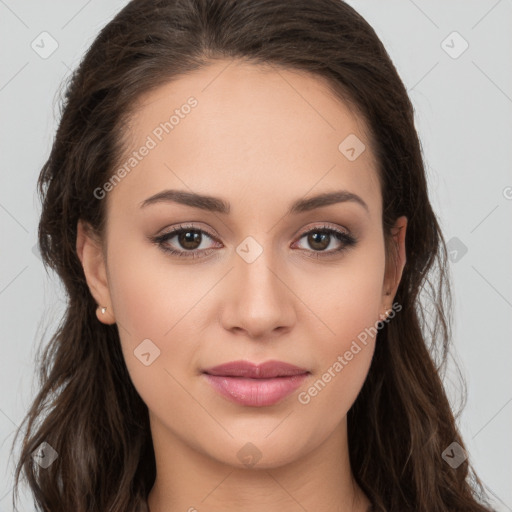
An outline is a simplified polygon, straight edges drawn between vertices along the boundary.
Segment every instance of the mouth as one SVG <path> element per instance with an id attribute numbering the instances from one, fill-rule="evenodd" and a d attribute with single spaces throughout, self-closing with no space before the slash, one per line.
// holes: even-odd
<path id="1" fill-rule="evenodd" d="M 303 368 L 281 361 L 272 360 L 261 364 L 257 364 L 247 361 L 235 361 L 226 363 L 204 370 L 204 373 L 215 376 L 234 377 L 243 377 L 255 379 L 264 379 L 280 377 L 287 377 L 310 373 L 307 369 Z"/>
<path id="2" fill-rule="evenodd" d="M 300 367 L 279 361 L 271 361 L 258 365 L 245 361 L 235 361 L 210 368 L 202 372 L 207 381 L 216 391 L 229 400 L 238 404 L 246 406 L 259 407 L 274 405 L 289 395 L 301 385 L 310 374 L 308 370 Z"/>

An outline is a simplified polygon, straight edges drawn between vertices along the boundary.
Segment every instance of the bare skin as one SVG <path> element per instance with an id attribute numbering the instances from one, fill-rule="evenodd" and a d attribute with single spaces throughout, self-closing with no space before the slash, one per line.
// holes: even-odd
<path id="1" fill-rule="evenodd" d="M 293 511 L 365 512 L 371 503 L 354 480 L 349 461 L 346 415 L 364 383 L 374 350 L 374 336 L 336 373 L 332 365 L 351 348 L 353 341 L 391 309 L 405 262 L 406 217 L 398 218 L 394 232 L 397 260 L 386 261 L 382 222 L 382 202 L 375 162 L 363 122 L 329 91 L 322 79 L 303 73 L 231 61 L 221 61 L 182 77 L 144 96 L 130 124 L 130 150 L 140 148 L 158 125 L 192 96 L 199 102 L 102 200 L 109 202 L 105 248 L 78 223 L 77 249 L 92 295 L 107 312 L 98 314 L 98 321 L 118 325 L 123 353 L 132 381 L 148 407 L 157 466 L 157 478 L 148 500 L 151 512 L 202 511 L 292 512 Z M 201 373 L 205 368 L 240 359 L 259 363 L 270 360 L 284 361 L 311 371 L 303 385 L 277 404 L 262 407 L 246 406 L 231 402 L 212 388 Z M 158 202 L 141 208 L 141 202 L 166 188 L 218 197 L 231 204 L 229 215 L 171 202 Z M 195 251 L 181 244 L 177 235 L 161 244 L 182 252 L 195 252 L 195 258 L 175 257 L 149 239 L 181 225 L 204 231 Z M 286 213 L 294 201 L 337 190 L 346 190 L 362 198 L 366 207 L 355 201 L 345 201 L 298 213 Z M 331 234 L 322 251 L 306 233 L 326 226 L 353 235 L 357 243 L 335 252 L 346 244 Z M 337 147 L 349 134 L 355 134 L 367 148 L 352 162 Z M 147 367 L 133 352 L 147 338 L 160 350 L 160 355 Z M 331 379 L 315 396 L 307 392 L 331 368 Z M 261 254 L 250 263 L 236 250 L 241 246 L 253 253 L 261 247 Z M 238 453 L 245 446 L 259 460 L 251 467 Z M 242 244 L 249 235 L 258 245 Z"/>

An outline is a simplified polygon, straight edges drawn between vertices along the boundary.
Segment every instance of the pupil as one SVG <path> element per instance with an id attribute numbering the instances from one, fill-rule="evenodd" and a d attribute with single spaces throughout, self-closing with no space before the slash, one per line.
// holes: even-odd
<path id="1" fill-rule="evenodd" d="M 200 233 L 193 231 L 187 231 L 180 234 L 179 239 L 180 237 L 180 242 L 185 248 L 190 249 L 195 249 L 200 243 Z"/>
<path id="2" fill-rule="evenodd" d="M 310 235 L 310 242 L 312 246 L 313 247 L 319 249 L 325 249 L 328 245 L 328 241 L 329 235 L 325 233 L 319 233 L 317 232 L 316 234 Z M 320 238 L 320 240 L 317 239 Z"/>

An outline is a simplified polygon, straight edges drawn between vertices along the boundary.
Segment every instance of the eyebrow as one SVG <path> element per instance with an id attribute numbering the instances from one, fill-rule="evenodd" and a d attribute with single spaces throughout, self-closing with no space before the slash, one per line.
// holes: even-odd
<path id="1" fill-rule="evenodd" d="M 230 214 L 230 204 L 222 199 L 206 195 L 179 190 L 168 189 L 160 192 L 148 198 L 141 203 L 139 207 L 143 208 L 153 204 L 164 202 L 173 202 L 213 212 L 224 214 Z M 358 204 L 369 212 L 368 204 L 359 196 L 351 192 L 344 190 L 339 191 L 327 192 L 305 199 L 300 199 L 294 202 L 288 211 L 287 215 L 301 213 L 338 203 L 350 202 Z"/>

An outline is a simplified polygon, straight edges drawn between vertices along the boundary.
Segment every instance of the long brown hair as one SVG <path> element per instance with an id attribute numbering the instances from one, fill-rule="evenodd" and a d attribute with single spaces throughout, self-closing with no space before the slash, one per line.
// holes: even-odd
<path id="1" fill-rule="evenodd" d="M 132 384 L 122 355 L 117 327 L 96 321 L 96 304 L 88 288 L 76 250 L 77 220 L 84 219 L 102 237 L 104 233 L 105 201 L 99 201 L 93 191 L 109 180 L 123 153 L 123 130 L 139 96 L 217 59 L 240 59 L 253 63 L 306 71 L 326 79 L 333 92 L 358 112 L 370 130 L 371 145 L 377 161 L 384 208 L 382 220 L 388 258 L 392 262 L 391 227 L 401 214 L 408 218 L 406 242 L 407 261 L 395 299 L 403 310 L 380 331 L 368 377 L 348 416 L 350 462 L 356 480 L 378 511 L 417 512 L 488 511 L 484 488 L 467 459 L 455 469 L 442 458 L 443 451 L 454 442 L 465 448 L 442 383 L 451 335 L 451 301 L 447 252 L 442 234 L 429 200 L 420 143 L 415 129 L 413 108 L 401 79 L 376 33 L 354 9 L 338 0 L 132 0 L 101 30 L 67 85 L 60 122 L 50 155 L 41 172 L 37 186 L 43 204 L 39 227 L 39 246 L 44 263 L 58 274 L 68 294 L 67 309 L 59 327 L 40 356 L 40 390 L 22 424 L 28 423 L 15 474 L 14 506 L 21 472 L 26 477 L 38 508 L 50 512 L 135 512 L 145 500 L 154 482 L 156 469 L 147 408 Z M 55 462 L 43 470 L 31 456 L 45 441 L 59 454 Z"/>

